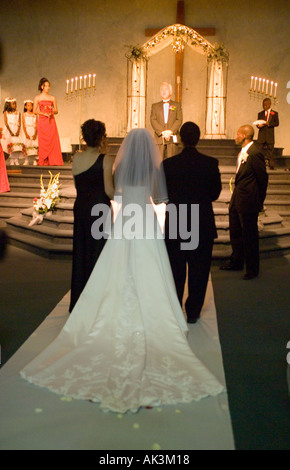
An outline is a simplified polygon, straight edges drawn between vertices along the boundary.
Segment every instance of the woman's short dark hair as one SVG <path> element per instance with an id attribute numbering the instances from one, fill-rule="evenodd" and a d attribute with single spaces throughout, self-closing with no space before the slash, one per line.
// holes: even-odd
<path id="1" fill-rule="evenodd" d="M 91 147 L 99 147 L 101 143 L 102 139 L 106 134 L 106 128 L 104 123 L 100 121 L 97 121 L 93 119 L 90 119 L 85 122 L 81 127 L 82 133 L 83 138 L 87 145 Z"/>
<path id="2" fill-rule="evenodd" d="M 50 84 L 49 80 L 46 78 L 45 77 L 41 78 L 41 79 L 38 86 L 38 89 L 41 93 L 43 90 L 42 88 L 43 86 L 47 81 Z"/>
<path id="3" fill-rule="evenodd" d="M 181 127 L 180 131 L 180 135 L 182 143 L 186 146 L 196 146 L 199 140 L 200 136 L 200 131 L 199 126 L 194 123 L 189 121 L 185 123 Z"/>

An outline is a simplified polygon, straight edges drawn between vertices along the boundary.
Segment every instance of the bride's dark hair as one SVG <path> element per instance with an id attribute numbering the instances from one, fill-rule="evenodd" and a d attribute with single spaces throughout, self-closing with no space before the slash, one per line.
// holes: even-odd
<path id="1" fill-rule="evenodd" d="M 43 88 L 42 88 L 45 83 L 48 82 L 50 84 L 49 80 L 46 78 L 45 77 L 41 78 L 41 79 L 38 86 L 38 89 L 41 93 L 43 90 Z"/>

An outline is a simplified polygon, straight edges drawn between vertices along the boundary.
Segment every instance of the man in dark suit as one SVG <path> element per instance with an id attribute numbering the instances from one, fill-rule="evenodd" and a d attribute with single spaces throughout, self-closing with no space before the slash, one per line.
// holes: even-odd
<path id="1" fill-rule="evenodd" d="M 236 138 L 236 144 L 241 145 L 242 149 L 238 158 L 237 171 L 235 181 L 235 188 L 230 203 L 229 211 L 230 233 L 232 252 L 230 263 L 220 268 L 223 270 L 231 270 L 235 271 L 242 270 L 246 263 L 246 273 L 244 277 L 245 280 L 252 279 L 258 276 L 259 272 L 259 248 L 258 215 L 260 211 L 262 211 L 267 189 L 268 179 L 264 157 L 260 149 L 259 145 L 253 142 L 254 130 L 251 125 L 245 125 L 238 130 Z"/>
<path id="2" fill-rule="evenodd" d="M 7 236 L 5 232 L 1 229 L 0 230 L 0 259 L 1 261 L 4 257 L 6 251 L 7 245 Z"/>
<path id="3" fill-rule="evenodd" d="M 258 113 L 258 120 L 264 120 L 266 124 L 261 124 L 257 126 L 259 130 L 257 143 L 259 143 L 263 153 L 264 147 L 266 150 L 265 158 L 269 165 L 270 169 L 274 169 L 275 164 L 274 161 L 274 145 L 275 141 L 274 134 L 274 128 L 279 126 L 279 117 L 277 112 L 271 109 L 271 99 L 266 97 L 263 101 L 263 108 L 264 110 Z"/>
<path id="4" fill-rule="evenodd" d="M 221 191 L 221 178 L 218 166 L 218 161 L 214 158 L 203 155 L 195 149 L 200 137 L 200 129 L 194 122 L 187 122 L 181 127 L 180 134 L 181 140 L 184 146 L 182 153 L 163 162 L 168 191 L 169 202 L 177 208 L 177 225 L 183 230 L 193 228 L 197 229 L 199 237 L 199 243 L 196 249 L 188 248 L 180 235 L 176 238 L 170 236 L 171 215 L 169 211 L 166 220 L 166 243 L 174 278 L 179 300 L 182 306 L 186 277 L 186 271 L 188 266 L 188 297 L 185 305 L 188 323 L 194 323 L 199 319 L 204 302 L 208 281 L 212 256 L 213 242 L 217 235 L 214 215 L 211 201 L 218 199 Z M 193 220 L 192 205 L 198 205 L 199 220 Z M 186 220 L 183 220 L 184 216 L 182 208 L 186 207 Z"/>
<path id="5" fill-rule="evenodd" d="M 161 84 L 160 92 L 162 101 L 153 104 L 151 110 L 151 118 L 150 116 L 151 123 L 154 133 L 155 140 L 158 146 L 163 159 L 169 158 L 178 153 L 178 143 L 179 139 L 178 132 L 183 119 L 181 104 L 171 100 L 172 90 L 172 86 L 165 82 Z"/>

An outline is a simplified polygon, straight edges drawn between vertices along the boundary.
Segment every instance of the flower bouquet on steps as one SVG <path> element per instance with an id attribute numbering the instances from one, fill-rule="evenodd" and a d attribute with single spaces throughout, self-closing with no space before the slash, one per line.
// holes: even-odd
<path id="1" fill-rule="evenodd" d="M 44 218 L 50 216 L 56 205 L 60 199 L 59 194 L 59 190 L 60 186 L 59 179 L 60 173 L 54 176 L 49 170 L 50 177 L 50 181 L 46 190 L 43 183 L 43 174 L 40 179 L 41 185 L 40 198 L 34 198 L 33 205 L 33 217 L 28 226 L 38 225 L 42 223 Z"/>

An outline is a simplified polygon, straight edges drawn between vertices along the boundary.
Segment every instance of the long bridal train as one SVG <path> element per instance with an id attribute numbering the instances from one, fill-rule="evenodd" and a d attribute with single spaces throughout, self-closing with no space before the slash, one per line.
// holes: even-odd
<path id="1" fill-rule="evenodd" d="M 191 351 L 186 338 L 187 326 L 175 292 L 175 288 L 164 240 L 156 238 L 149 240 L 140 240 L 112 239 L 108 240 L 89 281 L 76 306 L 61 333 L 53 343 L 21 372 L 22 376 L 32 383 L 47 388 L 56 393 L 79 399 L 91 400 L 100 403 L 101 409 L 124 413 L 129 410 L 135 412 L 141 407 L 190 402 L 208 396 L 215 396 L 223 391 L 223 387 L 203 365 Z M 140 189 L 132 188 L 128 199 L 143 205 L 149 202 Z M 159 230 L 158 223 L 155 230 Z"/>

